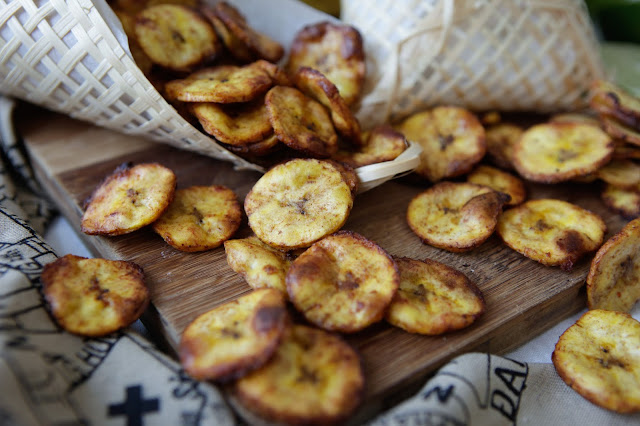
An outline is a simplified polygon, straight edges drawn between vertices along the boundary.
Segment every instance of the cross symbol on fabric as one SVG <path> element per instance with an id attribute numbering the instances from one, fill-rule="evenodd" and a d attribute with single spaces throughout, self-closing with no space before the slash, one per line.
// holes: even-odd
<path id="1" fill-rule="evenodd" d="M 124 402 L 117 404 L 111 404 L 108 408 L 108 416 L 111 417 L 122 415 L 127 416 L 127 426 L 143 426 L 143 416 L 147 413 L 159 411 L 160 401 L 158 398 L 144 399 L 141 385 L 140 385 L 126 387 L 126 397 Z"/>

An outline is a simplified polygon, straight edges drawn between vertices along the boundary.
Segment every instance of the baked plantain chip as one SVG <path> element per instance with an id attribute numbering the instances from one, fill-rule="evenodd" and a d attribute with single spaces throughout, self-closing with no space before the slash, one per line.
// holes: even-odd
<path id="1" fill-rule="evenodd" d="M 219 246 L 236 232 L 240 225 L 242 218 L 242 210 L 235 194 L 231 189 L 221 185 L 214 185 L 210 186 L 193 186 L 175 191 L 175 198 L 161 217 L 152 224 L 153 230 L 158 234 L 171 246 L 181 251 L 192 252 L 208 250 Z"/>
<path id="2" fill-rule="evenodd" d="M 559 266 L 565 270 L 570 270 L 576 261 L 585 254 L 597 250 L 602 244 L 606 230 L 606 226 L 603 220 L 596 214 L 568 202 L 555 199 L 539 199 L 528 201 L 504 212 L 499 218 L 497 232 L 506 245 L 527 257 L 547 266 Z"/>
<path id="3" fill-rule="evenodd" d="M 615 145 L 613 154 L 612 159 L 632 160 L 640 160 L 640 146 L 625 143 L 624 141 L 615 141 Z"/>
<path id="4" fill-rule="evenodd" d="M 260 59 L 264 59 L 271 62 L 276 62 L 280 60 L 284 54 L 284 48 L 280 44 L 269 37 L 255 30 L 247 23 L 246 18 L 242 15 L 238 9 L 225 1 L 221 1 L 216 4 L 214 8 L 214 12 L 218 18 L 222 21 L 227 29 L 238 39 L 243 42 L 256 57 Z"/>
<path id="5" fill-rule="evenodd" d="M 407 222 L 412 231 L 426 244 L 453 252 L 464 252 L 479 246 L 493 234 L 498 218 L 503 206 L 509 199 L 508 195 L 495 191 L 488 187 L 469 183 L 457 183 L 444 181 L 437 184 L 417 195 L 410 201 L 407 211 Z"/>
<path id="6" fill-rule="evenodd" d="M 276 134 L 271 134 L 271 135 L 260 141 L 250 143 L 242 145 L 230 145 L 226 146 L 227 149 L 239 155 L 242 155 L 250 157 L 262 157 L 270 154 L 278 150 L 283 146 L 275 135 Z"/>
<path id="7" fill-rule="evenodd" d="M 128 261 L 117 261 L 95 258 L 89 259 L 69 254 L 44 266 L 41 277 L 44 295 L 52 314 L 60 326 L 71 333 L 86 336 L 103 336 L 128 326 L 137 320 L 145 310 L 149 302 L 149 292 L 145 284 L 143 269 L 136 264 Z"/>
<path id="8" fill-rule="evenodd" d="M 590 87 L 590 107 L 594 110 L 601 116 L 609 116 L 614 117 L 616 121 L 619 121 L 627 126 L 640 130 L 640 100 L 626 91 L 612 83 L 604 80 L 595 80 Z"/>
<path id="9" fill-rule="evenodd" d="M 182 5 L 163 4 L 145 8 L 136 16 L 135 29 L 136 38 L 143 51 L 154 63 L 171 70 L 180 71 L 187 71 L 213 59 L 221 52 L 221 45 L 217 36 L 209 22 L 195 10 Z"/>
<path id="10" fill-rule="evenodd" d="M 640 411 L 640 323 L 626 313 L 595 309 L 588 311 L 561 335 L 552 354 L 552 361 L 558 374 L 568 386 L 589 401 L 605 409 L 620 413 L 632 413 Z"/>
<path id="11" fill-rule="evenodd" d="M 522 180 L 509 173 L 493 167 L 485 165 L 478 165 L 467 177 L 467 181 L 474 184 L 483 185 L 510 196 L 510 200 L 505 203 L 508 206 L 514 206 L 523 202 L 526 198 L 526 189 Z"/>
<path id="12" fill-rule="evenodd" d="M 437 335 L 467 327 L 483 314 L 486 308 L 483 296 L 478 287 L 463 274 L 455 269 L 439 262 L 428 259 L 423 261 L 406 258 L 395 258 L 400 276 L 400 284 L 398 290 L 389 307 L 386 314 L 386 320 L 391 324 L 411 333 L 430 335 Z"/>
<path id="13" fill-rule="evenodd" d="M 318 425 L 341 424 L 350 416 L 360 403 L 363 397 L 365 380 L 362 364 L 358 354 L 351 346 L 338 336 L 325 331 L 301 325 L 294 325 L 286 334 L 272 359 L 263 367 L 238 380 L 232 387 L 231 392 L 242 408 L 264 420 L 279 424 Z"/>
<path id="14" fill-rule="evenodd" d="M 587 300 L 589 309 L 602 309 L 625 312 L 629 312 L 640 298 L 640 255 L 637 250 L 640 242 L 640 219 L 635 219 L 627 224 L 624 228 L 604 243 L 597 252 L 591 263 L 590 270 L 586 280 Z"/>
<path id="15" fill-rule="evenodd" d="M 314 159 L 294 159 L 273 167 L 258 180 L 246 197 L 244 205 L 250 227 L 259 239 L 274 247 L 284 250 L 306 247 L 341 228 L 349 215 L 353 204 L 353 197 L 351 188 L 345 180 L 341 171 L 333 162 Z"/>
<path id="16" fill-rule="evenodd" d="M 520 175 L 529 180 L 544 183 L 555 183 L 565 181 L 594 172 L 609 161 L 613 153 L 614 144 L 611 138 L 599 128 L 588 124 L 566 123 L 545 123 L 533 126 L 525 131 L 519 141 L 514 148 L 513 155 L 514 166 Z"/>
<path id="17" fill-rule="evenodd" d="M 210 7 L 206 4 L 202 4 L 200 8 L 201 13 L 207 18 L 212 25 L 217 35 L 226 49 L 236 61 L 244 64 L 256 60 L 255 55 L 249 48 L 249 46 L 230 31 L 221 19 L 215 13 L 214 8 Z"/>
<path id="18" fill-rule="evenodd" d="M 274 132 L 263 99 L 259 99 L 255 101 L 229 104 L 205 103 L 192 103 L 191 110 L 206 132 L 222 142 L 231 145 L 246 145 L 250 143 L 262 141 Z"/>
<path id="19" fill-rule="evenodd" d="M 339 150 L 333 158 L 350 166 L 356 168 L 368 165 L 387 161 L 391 161 L 398 157 L 407 148 L 407 143 L 403 134 L 398 132 L 388 125 L 381 125 L 368 132 L 363 132 L 363 145 L 354 151 L 343 150 Z"/>
<path id="20" fill-rule="evenodd" d="M 114 12 L 120 21 L 127 38 L 131 54 L 136 64 L 145 75 L 150 75 L 153 67 L 153 62 L 144 51 L 138 42 L 135 33 L 135 15 L 122 10 L 114 9 Z"/>
<path id="21" fill-rule="evenodd" d="M 293 258 L 288 253 L 276 249 L 264 243 L 254 236 L 243 239 L 238 239 L 225 241 L 224 245 L 228 264 L 235 272 L 243 276 L 245 280 L 253 289 L 268 288 L 272 288 L 278 290 L 284 295 L 288 297 L 285 280 L 286 274 Z"/>
<path id="22" fill-rule="evenodd" d="M 295 150 L 314 157 L 323 158 L 331 157 L 337 150 L 337 136 L 328 112 L 322 105 L 293 87 L 275 86 L 266 94 L 265 101 L 271 124 L 278 139 L 288 146 Z"/>
<path id="23" fill-rule="evenodd" d="M 86 207 L 81 223 L 82 232 L 91 235 L 119 235 L 132 232 L 155 221 L 168 207 L 173 198 L 176 185 L 176 177 L 173 171 L 157 163 L 145 163 L 134 166 L 124 165 L 119 167 L 95 189 Z"/>
<path id="24" fill-rule="evenodd" d="M 309 67 L 317 70 L 336 86 L 340 95 L 348 105 L 354 104 L 360 97 L 364 83 L 364 79 L 366 72 L 365 57 L 362 38 L 359 32 L 355 27 L 344 24 L 325 22 L 321 22 L 303 27 L 294 37 L 290 50 L 290 54 L 286 68 L 288 74 L 295 75 L 301 67 Z"/>
<path id="25" fill-rule="evenodd" d="M 262 69 L 273 79 L 274 85 L 285 86 L 294 86 L 293 82 L 286 72 L 279 66 L 271 62 L 264 60 L 256 60 L 253 65 Z"/>
<path id="26" fill-rule="evenodd" d="M 470 171 L 483 157 L 486 151 L 485 132 L 483 127 L 473 114 L 462 108 L 450 106 L 441 106 L 428 110 L 415 113 L 403 121 L 397 129 L 409 140 L 419 143 L 423 150 L 420 156 L 421 163 L 415 171 L 419 175 L 433 182 L 462 175 Z"/>
<path id="27" fill-rule="evenodd" d="M 274 289 L 259 289 L 217 307 L 200 315 L 185 328 L 179 344 L 179 356 L 181 364 L 189 375 L 199 380 L 211 380 L 226 382 L 237 378 L 264 365 L 274 355 L 287 327 L 287 312 L 284 298 L 280 292 Z"/>
<path id="28" fill-rule="evenodd" d="M 302 313 L 308 321 L 323 329 L 345 333 L 357 332 L 382 319 L 387 308 L 398 288 L 399 278 L 396 265 L 391 257 L 380 246 L 360 235 L 349 231 L 340 231 L 315 243 L 294 261 L 287 272 L 286 281 L 289 298 L 298 311 Z"/>
<path id="29" fill-rule="evenodd" d="M 513 163 L 513 149 L 520 139 L 524 131 L 520 126 L 510 123 L 504 122 L 488 127 L 485 132 L 486 140 L 486 152 L 489 159 L 492 163 L 501 168 L 510 170 L 514 168 Z"/>
<path id="30" fill-rule="evenodd" d="M 636 146 L 640 146 L 640 131 L 637 130 L 608 116 L 603 116 L 601 119 L 602 127 L 606 133 L 612 137 L 622 141 Z"/>
<path id="31" fill-rule="evenodd" d="M 240 67 L 231 65 L 220 65 L 202 69 L 191 74 L 186 78 L 168 82 L 165 86 L 166 95 L 171 99 L 186 102 L 203 102 L 226 103 L 247 102 L 260 98 L 273 84 L 271 77 L 259 66 L 251 64 Z"/>
<path id="32" fill-rule="evenodd" d="M 640 216 L 640 185 L 632 188 L 623 188 L 610 184 L 606 184 L 601 195 L 603 202 L 608 208 L 618 213 L 626 219 L 632 219 Z"/>
<path id="33" fill-rule="evenodd" d="M 640 165 L 630 160 L 613 160 L 608 163 L 596 171 L 597 177 L 609 184 L 622 188 L 632 188 L 638 186 L 640 183 Z"/>
<path id="34" fill-rule="evenodd" d="M 320 72 L 314 69 L 302 66 L 294 76 L 295 86 L 305 94 L 319 102 L 329 109 L 334 126 L 337 131 L 342 137 L 346 141 L 357 146 L 362 145 L 361 132 L 359 123 L 340 94 L 336 86 L 330 81 Z"/>

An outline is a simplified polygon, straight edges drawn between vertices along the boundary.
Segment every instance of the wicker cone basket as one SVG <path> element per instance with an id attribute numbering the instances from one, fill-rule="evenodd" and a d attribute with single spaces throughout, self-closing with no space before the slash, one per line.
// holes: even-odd
<path id="1" fill-rule="evenodd" d="M 355 26 L 363 33 L 366 46 L 368 81 L 357 118 L 366 122 L 380 122 L 398 120 L 418 110 L 439 104 L 461 105 L 474 110 L 512 110 L 546 112 L 581 109 L 586 106 L 585 94 L 592 80 L 603 77 L 604 72 L 598 46 L 586 7 L 582 0 L 378 0 L 374 5 L 366 0 L 341 0 L 341 19 Z"/>

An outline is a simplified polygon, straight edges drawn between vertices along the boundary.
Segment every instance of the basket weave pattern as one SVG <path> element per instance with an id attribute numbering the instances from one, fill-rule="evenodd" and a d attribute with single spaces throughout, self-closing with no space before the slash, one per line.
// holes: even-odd
<path id="1" fill-rule="evenodd" d="M 16 97 L 74 117 L 125 133 L 140 134 L 185 149 L 191 150 L 235 163 L 238 167 L 256 169 L 260 168 L 226 151 L 183 119 L 162 97 L 135 64 L 92 1 L 88 0 L 39 0 L 18 0 L 10 1 L 0 0 L 0 93 Z"/>
<path id="2" fill-rule="evenodd" d="M 359 119 L 377 122 L 400 119 L 418 110 L 438 104 L 460 105 L 476 110 L 522 110 L 544 112 L 581 109 L 587 105 L 584 95 L 592 79 L 603 77 L 603 68 L 597 44 L 585 5 L 581 0 L 495 0 L 491 1 L 461 0 L 400 0 L 378 1 L 373 8 L 367 0 L 342 0 L 342 19 L 358 28 L 364 35 L 370 77 L 359 115 Z"/>

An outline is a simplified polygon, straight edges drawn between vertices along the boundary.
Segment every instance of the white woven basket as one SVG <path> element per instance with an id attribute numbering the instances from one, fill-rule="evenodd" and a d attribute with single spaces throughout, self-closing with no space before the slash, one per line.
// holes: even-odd
<path id="1" fill-rule="evenodd" d="M 366 0 L 341 0 L 341 20 L 356 26 L 363 34 L 366 45 L 368 79 L 358 117 L 366 122 L 380 122 L 402 118 L 420 109 L 439 104 L 461 105 L 476 110 L 518 110 L 544 112 L 579 109 L 586 106 L 585 92 L 593 79 L 601 78 L 604 73 L 598 45 L 586 7 L 582 0 L 378 0 L 373 3 Z"/>
<path id="2" fill-rule="evenodd" d="M 360 29 L 365 41 L 368 64 L 367 91 L 357 114 L 365 128 L 437 103 L 463 104 L 472 108 L 527 109 L 568 109 L 581 105 L 580 94 L 592 78 L 602 73 L 588 17 L 579 1 L 563 0 L 545 2 L 533 0 L 475 1 L 434 0 L 422 1 L 396 0 L 369 2 L 362 0 L 344 0 L 342 6 L 345 19 Z M 233 162 L 237 168 L 263 169 L 227 151 L 182 118 L 161 96 L 134 63 L 121 25 L 104 0 L 0 0 L 0 93 L 28 101 L 82 120 L 122 132 L 142 135 L 177 147 Z M 295 0 L 231 0 L 246 15 L 250 24 L 288 47 L 295 33 L 307 24 L 332 18 Z M 367 189 L 418 166 L 418 149 L 414 147 L 392 165 L 382 165 L 358 171 Z"/>

